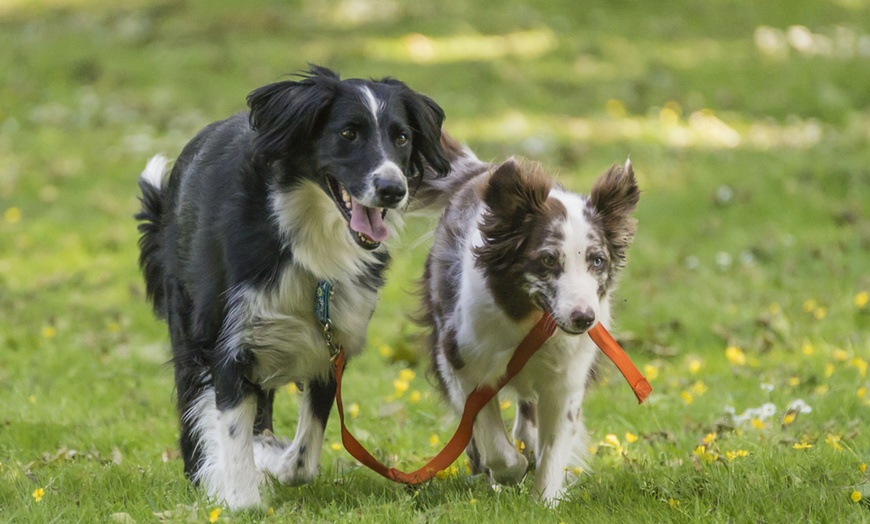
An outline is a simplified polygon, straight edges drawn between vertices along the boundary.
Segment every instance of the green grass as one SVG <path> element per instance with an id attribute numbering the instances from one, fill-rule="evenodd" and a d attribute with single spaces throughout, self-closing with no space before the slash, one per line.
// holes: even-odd
<path id="1" fill-rule="evenodd" d="M 519 487 L 494 490 L 481 478 L 470 478 L 461 458 L 456 473 L 412 492 L 361 469 L 340 449 L 335 419 L 328 428 L 321 476 L 309 487 L 272 489 L 271 514 L 222 512 L 218 521 L 515 522 L 868 521 L 870 442 L 866 365 L 870 357 L 870 306 L 860 300 L 870 289 L 870 51 L 870 4 L 865 0 L 777 2 L 494 2 L 367 0 L 356 2 L 111 2 L 104 0 L 0 1 L 0 393 L 0 522 L 107 522 L 120 512 L 138 521 L 206 521 L 217 506 L 184 480 L 176 447 L 177 433 L 165 327 L 150 315 L 136 263 L 136 176 L 152 153 L 176 154 L 200 127 L 242 108 L 248 91 L 312 62 L 332 66 L 347 76 L 395 76 L 437 99 L 448 115 L 445 127 L 488 160 L 519 154 L 540 161 L 570 189 L 587 191 L 598 172 L 630 155 L 641 181 L 640 228 L 617 299 L 618 335 L 656 389 L 642 408 L 616 373 L 589 393 L 585 412 L 594 454 L 588 472 L 555 511 L 531 502 L 529 478 Z M 370 349 L 348 369 L 345 402 L 360 405 L 351 426 L 377 455 L 410 470 L 437 451 L 429 439 L 447 440 L 456 424 L 428 384 L 406 314 L 415 306 L 412 290 L 425 256 L 433 220 L 410 221 L 369 333 Z M 282 389 L 276 404 L 277 431 L 293 434 L 296 397 Z M 739 414 L 770 401 L 778 411 L 768 420 L 737 424 L 726 415 L 728 405 Z M 784 424 L 786 407 L 801 398 L 813 409 Z M 408 365 L 417 373 L 399 399 L 393 382 Z"/>

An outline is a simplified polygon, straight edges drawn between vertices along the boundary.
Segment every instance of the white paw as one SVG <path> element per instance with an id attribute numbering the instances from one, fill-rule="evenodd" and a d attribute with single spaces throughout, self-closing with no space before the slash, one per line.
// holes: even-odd
<path id="1" fill-rule="evenodd" d="M 278 470 L 281 464 L 282 457 L 290 446 L 290 441 L 286 439 L 278 437 L 270 431 L 266 430 L 262 434 L 254 436 L 253 444 L 254 454 L 254 459 L 256 466 L 261 472 L 273 474 Z"/>
<path id="2" fill-rule="evenodd" d="M 488 463 L 487 466 L 490 470 L 494 481 L 499 484 L 506 485 L 516 484 L 522 481 L 528 468 L 528 459 L 517 451 L 512 456 L 506 457 L 501 457 Z"/>

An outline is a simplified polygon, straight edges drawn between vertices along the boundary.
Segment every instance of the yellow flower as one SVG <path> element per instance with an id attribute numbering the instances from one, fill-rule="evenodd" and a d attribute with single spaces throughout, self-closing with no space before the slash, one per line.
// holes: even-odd
<path id="1" fill-rule="evenodd" d="M 680 394 L 682 401 L 687 405 L 688 405 L 692 403 L 694 398 L 692 394 L 690 392 L 686 391 L 682 391 Z"/>
<path id="2" fill-rule="evenodd" d="M 501 410 L 505 410 L 509 409 L 512 405 L 512 401 L 505 399 L 504 399 L 500 401 L 499 405 Z"/>
<path id="3" fill-rule="evenodd" d="M 707 433 L 703 439 L 703 442 L 708 445 L 713 443 L 716 439 L 717 436 L 716 433 Z"/>
<path id="4" fill-rule="evenodd" d="M 20 209 L 16 207 L 11 207 L 6 209 L 4 213 L 4 218 L 6 222 L 10 224 L 14 224 L 20 221 L 22 216 Z"/>
<path id="5" fill-rule="evenodd" d="M 44 326 L 41 331 L 41 334 L 43 338 L 50 339 L 55 337 L 56 335 L 56 328 L 52 326 Z"/>
<path id="6" fill-rule="evenodd" d="M 625 435 L 625 440 L 629 443 L 633 443 L 637 441 L 638 440 L 638 436 L 630 432 L 626 432 Z"/>
<path id="7" fill-rule="evenodd" d="M 608 434 L 605 436 L 604 443 L 605 445 L 613 447 L 617 447 L 621 445 L 620 444 L 618 437 L 614 434 Z"/>
<path id="8" fill-rule="evenodd" d="M 330 444 L 330 448 L 334 451 L 340 451 L 342 448 L 342 444 L 338 442 L 334 442 Z"/>
<path id="9" fill-rule="evenodd" d="M 725 354 L 728 361 L 733 365 L 737 366 L 741 366 L 745 365 L 747 361 L 745 353 L 739 347 L 733 346 L 728 346 L 726 349 Z"/>
<path id="10" fill-rule="evenodd" d="M 681 503 L 679 500 L 673 498 L 669 498 L 668 500 L 668 504 L 670 509 L 675 509 L 679 507 Z"/>
<path id="11" fill-rule="evenodd" d="M 430 447 L 431 446 L 436 446 L 440 444 L 440 437 L 436 434 L 431 434 L 429 438 Z"/>
<path id="12" fill-rule="evenodd" d="M 691 374 L 695 374 L 699 372 L 702 366 L 702 363 L 700 359 L 694 358 L 690 360 L 688 364 L 689 370 Z"/>
<path id="13" fill-rule="evenodd" d="M 804 312 L 809 313 L 813 312 L 817 307 L 818 305 L 815 299 L 807 299 L 803 304 L 803 308 Z"/>
<path id="14" fill-rule="evenodd" d="M 835 368 L 834 364 L 830 363 L 829 363 L 825 365 L 824 376 L 827 378 L 829 378 L 834 374 Z"/>
<path id="15" fill-rule="evenodd" d="M 415 390 L 410 393 L 408 400 L 412 403 L 416 403 L 420 401 L 422 396 L 420 391 L 419 390 Z"/>
<path id="16" fill-rule="evenodd" d="M 866 377 L 868 365 L 867 361 L 859 357 L 854 357 L 851 362 L 851 366 L 855 367 L 858 371 L 861 378 Z"/>
<path id="17" fill-rule="evenodd" d="M 714 452 L 708 451 L 705 445 L 698 445 L 693 452 L 693 456 L 694 455 L 705 461 L 709 463 L 713 463 L 719 458 L 718 454 Z"/>
<path id="18" fill-rule="evenodd" d="M 867 468 L 867 464 L 865 463 L 860 463 L 858 467 L 859 472 L 863 473 L 866 472 Z"/>
<path id="19" fill-rule="evenodd" d="M 436 473 L 436 477 L 441 480 L 454 476 L 458 475 L 458 468 L 455 466 L 451 466 L 444 470 L 439 471 Z"/>
<path id="20" fill-rule="evenodd" d="M 788 385 L 792 387 L 795 387 L 801 384 L 801 380 L 799 377 L 793 376 L 788 379 Z"/>
<path id="21" fill-rule="evenodd" d="M 515 439 L 515 447 L 517 451 L 522 452 L 525 450 L 526 446 L 525 442 L 517 439 Z"/>
<path id="22" fill-rule="evenodd" d="M 406 381 L 399 378 L 393 381 L 395 392 L 396 397 L 402 397 L 409 388 L 409 383 Z"/>
<path id="23" fill-rule="evenodd" d="M 805 342 L 802 347 L 802 351 L 804 355 L 809 356 L 813 354 L 814 352 L 814 347 L 811 343 L 807 342 Z"/>
<path id="24" fill-rule="evenodd" d="M 378 348 L 378 352 L 382 358 L 391 358 L 394 354 L 394 350 L 390 346 L 385 344 L 381 344 Z"/>
<path id="25" fill-rule="evenodd" d="M 37 488 L 37 489 L 33 491 L 32 495 L 35 500 L 35 502 L 39 502 L 43 499 L 45 492 L 46 491 L 42 488 Z"/>
<path id="26" fill-rule="evenodd" d="M 819 395 L 823 395 L 827 393 L 829 390 L 829 386 L 826 384 L 821 384 L 815 388 L 815 393 Z"/>
<path id="27" fill-rule="evenodd" d="M 657 366 L 652 364 L 648 364 L 644 366 L 644 374 L 649 381 L 655 380 L 659 375 L 660 368 Z"/>
<path id="28" fill-rule="evenodd" d="M 267 516 L 274 516 L 275 512 L 274 507 L 272 507 L 270 506 L 267 511 Z"/>
<path id="29" fill-rule="evenodd" d="M 862 498 L 862 497 L 861 493 L 857 491 L 853 491 L 850 495 L 850 499 L 854 502 L 859 502 Z"/>
<path id="30" fill-rule="evenodd" d="M 209 513 L 209 522 L 212 523 L 216 522 L 222 512 L 222 508 L 218 507 L 214 509 Z"/>
<path id="31" fill-rule="evenodd" d="M 862 309 L 867 306 L 868 302 L 870 302 L 870 294 L 866 291 L 861 291 L 855 295 L 854 299 L 854 303 L 857 308 Z"/>
<path id="32" fill-rule="evenodd" d="M 415 377 L 415 372 L 408 368 L 404 368 L 399 373 L 399 378 L 407 382 L 411 382 Z"/>
<path id="33" fill-rule="evenodd" d="M 841 362 L 845 362 L 849 357 L 848 351 L 838 348 L 833 351 L 832 355 L 834 359 Z"/>
<path id="34" fill-rule="evenodd" d="M 28 402 L 31 404 L 35 404 L 37 400 L 35 396 L 36 395 L 30 395 L 28 398 Z"/>
<path id="35" fill-rule="evenodd" d="M 843 451 L 843 447 L 840 443 L 841 437 L 833 434 L 827 434 L 825 441 L 826 443 L 837 451 Z"/>
<path id="36" fill-rule="evenodd" d="M 583 473 L 583 469 L 580 467 L 574 466 L 576 467 L 571 468 L 571 473 L 578 476 Z"/>
<path id="37" fill-rule="evenodd" d="M 726 452 L 726 457 L 729 461 L 733 461 L 737 458 L 743 458 L 748 456 L 748 450 L 734 450 Z"/>
<path id="38" fill-rule="evenodd" d="M 792 424 L 795 420 L 797 415 L 797 411 L 788 411 L 784 416 L 782 422 L 782 424 L 787 426 L 788 425 Z"/>
<path id="39" fill-rule="evenodd" d="M 347 410 L 348 414 L 351 418 L 355 418 L 358 417 L 360 411 L 360 407 L 358 403 L 354 402 L 350 406 L 349 405 Z"/>
<path id="40" fill-rule="evenodd" d="M 753 418 L 751 421 L 752 426 L 757 429 L 763 429 L 767 426 L 766 425 L 761 419 L 757 418 Z"/>
<path id="41" fill-rule="evenodd" d="M 781 306 L 777 303 L 772 303 L 769 307 L 769 313 L 773 314 L 774 315 L 779 314 L 781 311 Z"/>
<path id="42" fill-rule="evenodd" d="M 291 382 L 285 388 L 288 393 L 292 395 L 296 395 L 299 391 L 298 387 L 295 382 Z"/>
<path id="43" fill-rule="evenodd" d="M 691 389 L 693 393 L 699 396 L 703 395 L 709 389 L 704 382 L 699 380 L 692 385 Z"/>
<path id="44" fill-rule="evenodd" d="M 827 313 L 827 309 L 821 306 L 816 308 L 813 312 L 813 316 L 818 320 L 822 320 L 822 319 L 826 318 Z"/>
<path id="45" fill-rule="evenodd" d="M 811 444 L 804 442 L 800 442 L 802 443 L 795 443 L 793 446 L 794 449 L 799 450 L 803 450 L 807 449 L 812 448 Z"/>
<path id="46" fill-rule="evenodd" d="M 863 399 L 866 395 L 866 387 L 859 387 L 856 392 L 856 396 L 860 399 Z"/>

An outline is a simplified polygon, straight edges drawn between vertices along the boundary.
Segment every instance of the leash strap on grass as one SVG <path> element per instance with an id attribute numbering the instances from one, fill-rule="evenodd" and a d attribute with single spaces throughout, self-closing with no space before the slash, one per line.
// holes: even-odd
<path id="1" fill-rule="evenodd" d="M 440 471 L 447 469 L 459 456 L 467 446 L 471 438 L 474 420 L 479 411 L 520 371 L 531 357 L 555 331 L 556 325 L 549 313 L 545 312 L 541 319 L 526 336 L 517 348 L 507 367 L 507 372 L 494 387 L 478 387 L 468 397 L 456 432 L 443 449 L 425 465 L 416 471 L 408 473 L 383 465 L 362 446 L 346 427 L 341 391 L 343 370 L 345 365 L 345 355 L 342 348 L 333 360 L 333 369 L 337 386 L 336 393 L 336 400 L 341 426 L 342 441 L 347 451 L 356 459 L 369 468 L 390 480 L 411 485 L 415 485 L 428 481 Z"/>
<path id="2" fill-rule="evenodd" d="M 389 480 L 410 485 L 417 485 L 432 479 L 440 471 L 447 469 L 464 451 L 471 439 L 474 419 L 479 412 L 524 366 L 535 353 L 554 333 L 556 325 L 549 312 L 544 312 L 543 316 L 520 343 L 508 364 L 505 374 L 494 387 L 479 387 L 470 394 L 465 404 L 458 428 L 451 439 L 440 452 L 421 468 L 409 473 L 385 466 L 363 447 L 346 426 L 342 397 L 342 377 L 346 362 L 344 349 L 339 346 L 337 354 L 332 359 L 333 370 L 336 383 L 336 402 L 340 420 L 342 441 L 345 448 L 356 460 Z M 592 340 L 617 366 L 632 388 L 641 404 L 653 390 L 622 349 L 602 325 L 599 323 L 588 332 Z"/>
<path id="3" fill-rule="evenodd" d="M 623 350 L 601 323 L 597 323 L 593 328 L 588 331 L 589 336 L 602 351 L 617 367 L 631 387 L 637 398 L 640 405 L 648 397 L 652 390 L 651 386 L 647 380 L 640 372 Z"/>

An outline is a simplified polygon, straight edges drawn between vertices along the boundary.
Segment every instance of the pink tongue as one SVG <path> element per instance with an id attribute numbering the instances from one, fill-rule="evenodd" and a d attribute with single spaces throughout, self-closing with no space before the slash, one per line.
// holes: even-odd
<path id="1" fill-rule="evenodd" d="M 365 207 L 352 197 L 350 226 L 353 231 L 363 234 L 376 242 L 381 242 L 387 239 L 389 232 L 382 218 L 382 209 Z"/>

